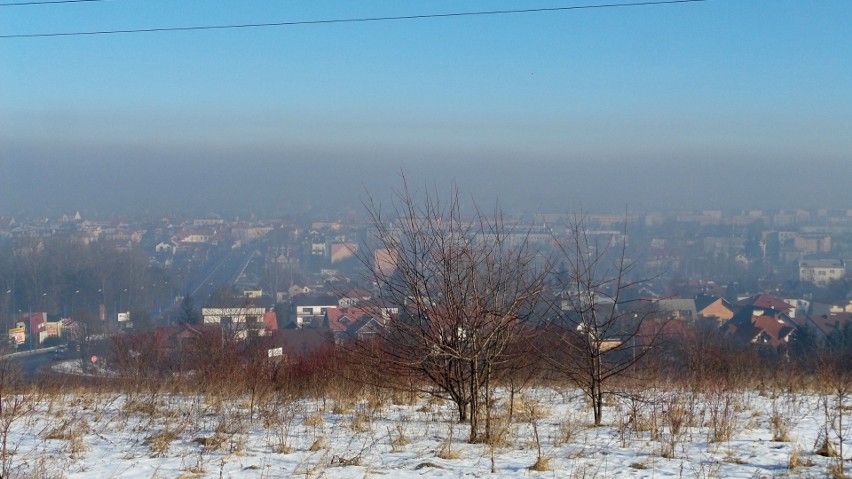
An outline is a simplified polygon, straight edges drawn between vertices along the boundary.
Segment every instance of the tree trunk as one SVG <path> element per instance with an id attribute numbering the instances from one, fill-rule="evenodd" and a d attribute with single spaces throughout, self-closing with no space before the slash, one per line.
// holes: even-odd
<path id="1" fill-rule="evenodd" d="M 463 423 L 467 421 L 467 403 L 459 399 L 455 401 L 457 407 L 459 419 L 459 423 Z"/>
<path id="2" fill-rule="evenodd" d="M 486 442 L 491 442 L 492 438 L 491 418 L 492 406 L 492 398 L 490 384 L 491 370 L 490 366 L 486 368 L 485 375 L 484 393 L 485 419 L 485 428 L 484 435 Z"/>
<path id="3" fill-rule="evenodd" d="M 603 404 L 602 397 L 603 397 L 602 388 L 603 377 L 602 377 L 600 352 L 601 348 L 600 344 L 597 344 L 597 349 L 598 353 L 593 358 L 593 371 L 594 371 L 592 380 L 593 386 L 592 388 L 593 392 L 592 403 L 593 401 L 594 421 L 595 426 L 600 426 L 602 422 L 602 408 Z"/>
<path id="4" fill-rule="evenodd" d="M 478 398 L 479 390 L 478 386 L 477 363 L 475 358 L 471 363 L 471 374 L 470 391 L 471 395 L 470 412 L 470 430 L 469 443 L 474 443 L 478 442 Z"/>
<path id="5" fill-rule="evenodd" d="M 594 401 L 593 399 L 594 404 L 593 409 L 594 407 L 594 422 L 595 426 L 600 426 L 602 423 L 602 404 L 603 406 L 602 395 L 599 389 L 595 394 Z"/>

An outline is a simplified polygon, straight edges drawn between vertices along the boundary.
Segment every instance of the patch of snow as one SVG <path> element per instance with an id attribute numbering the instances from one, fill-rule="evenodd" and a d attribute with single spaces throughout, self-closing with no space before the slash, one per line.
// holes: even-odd
<path id="1" fill-rule="evenodd" d="M 122 478 L 180 477 L 189 478 L 266 478 L 319 477 L 349 479 L 369 477 L 416 478 L 500 477 L 504 478 L 567 477 L 602 478 L 717 477 L 734 478 L 822 476 L 833 460 L 813 453 L 826 422 L 820 396 L 810 394 L 761 395 L 756 392 L 700 392 L 648 389 L 608 403 L 603 427 L 590 426 L 591 412 L 578 392 L 541 388 L 527 392 L 515 411 L 514 424 L 506 424 L 504 402 L 494 423 L 506 434 L 497 445 L 467 444 L 468 425 L 455 423 L 455 412 L 450 404 L 422 399 L 413 404 L 376 404 L 363 400 L 294 400 L 270 397 L 253 406 L 249 396 L 227 397 L 149 393 L 136 395 L 86 392 L 27 397 L 32 411 L 12 421 L 8 436 L 11 477 Z M 530 470 L 537 458 L 533 419 L 551 470 Z M 794 450 L 799 450 L 804 465 L 791 472 L 787 467 Z M 789 430 L 785 442 L 773 441 L 779 425 L 780 416 Z M 76 372 L 80 362 L 67 361 L 53 366 L 60 371 Z M 844 451 L 852 452 L 852 436 L 847 428 Z"/>

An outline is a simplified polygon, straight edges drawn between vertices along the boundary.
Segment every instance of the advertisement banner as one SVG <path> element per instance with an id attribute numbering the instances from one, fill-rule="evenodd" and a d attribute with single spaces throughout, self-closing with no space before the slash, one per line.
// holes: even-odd
<path id="1" fill-rule="evenodd" d="M 9 329 L 9 336 L 14 340 L 16 344 L 20 345 L 26 342 L 26 329 L 23 327 L 18 327 Z"/>
<path id="2" fill-rule="evenodd" d="M 62 323 L 53 322 L 51 323 L 46 323 L 46 327 L 45 329 L 47 336 L 58 336 L 60 335 L 59 330 L 59 324 L 61 324 Z"/>

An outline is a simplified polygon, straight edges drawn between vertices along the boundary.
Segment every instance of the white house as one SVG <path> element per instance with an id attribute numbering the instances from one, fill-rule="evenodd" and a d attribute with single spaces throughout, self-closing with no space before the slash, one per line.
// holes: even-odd
<path id="1" fill-rule="evenodd" d="M 244 339 L 252 332 L 257 335 L 262 336 L 266 334 L 267 326 L 264 320 L 265 309 L 261 307 L 254 307 L 246 308 L 236 307 L 234 308 L 202 308 L 203 323 L 208 324 L 218 324 L 225 330 L 234 332 L 237 338 Z"/>
<path id="2" fill-rule="evenodd" d="M 295 325 L 299 328 L 319 325 L 324 321 L 327 308 L 338 307 L 338 299 L 336 295 L 326 294 L 298 294 L 291 299 L 292 305 L 295 310 Z"/>
<path id="3" fill-rule="evenodd" d="M 844 262 L 838 259 L 824 259 L 820 260 L 801 260 L 799 263 L 799 269 L 800 281 L 812 283 L 817 286 L 826 286 L 829 282 L 844 279 L 846 275 L 846 270 Z"/>

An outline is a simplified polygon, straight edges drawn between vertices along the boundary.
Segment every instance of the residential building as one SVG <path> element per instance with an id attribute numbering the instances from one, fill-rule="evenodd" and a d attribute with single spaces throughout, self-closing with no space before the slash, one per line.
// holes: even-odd
<path id="1" fill-rule="evenodd" d="M 818 260 L 801 260 L 799 263 L 799 277 L 800 281 L 812 283 L 817 286 L 826 286 L 832 281 L 844 279 L 846 275 L 846 268 L 844 262 L 838 259 L 822 259 Z"/>
<path id="2" fill-rule="evenodd" d="M 297 294 L 292 298 L 291 303 L 294 310 L 294 323 L 296 328 L 309 327 L 319 327 L 325 319 L 326 309 L 334 307 L 338 307 L 338 296 L 331 294 Z"/>
<path id="3" fill-rule="evenodd" d="M 252 335 L 261 336 L 271 334 L 277 330 L 277 323 L 274 312 L 268 313 L 265 308 L 253 307 L 243 308 L 202 308 L 203 324 L 217 324 L 224 330 L 232 332 L 237 339 L 244 339 Z"/>

